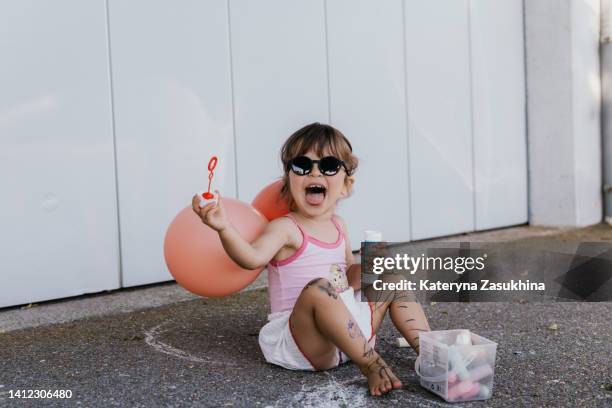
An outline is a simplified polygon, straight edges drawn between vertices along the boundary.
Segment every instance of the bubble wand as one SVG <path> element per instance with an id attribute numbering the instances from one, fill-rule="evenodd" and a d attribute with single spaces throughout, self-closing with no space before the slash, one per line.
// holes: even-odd
<path id="1" fill-rule="evenodd" d="M 214 194 L 210 192 L 210 191 L 212 180 L 214 176 L 214 170 L 217 164 L 218 160 L 217 156 L 212 156 L 208 164 L 209 175 L 208 179 L 209 179 L 208 187 L 207 191 L 201 194 L 202 198 L 206 200 L 210 200 L 214 198 Z"/>

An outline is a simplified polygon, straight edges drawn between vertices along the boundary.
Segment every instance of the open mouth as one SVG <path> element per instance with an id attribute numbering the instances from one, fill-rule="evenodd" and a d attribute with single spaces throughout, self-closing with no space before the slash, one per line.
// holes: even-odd
<path id="1" fill-rule="evenodd" d="M 322 203 L 325 198 L 326 192 L 326 187 L 320 184 L 311 184 L 305 188 L 306 196 L 306 200 L 308 204 L 313 205 L 318 205 Z"/>

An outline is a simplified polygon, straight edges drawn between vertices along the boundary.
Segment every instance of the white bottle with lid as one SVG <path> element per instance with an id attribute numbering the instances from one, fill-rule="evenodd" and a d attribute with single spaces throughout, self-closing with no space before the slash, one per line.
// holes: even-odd
<path id="1" fill-rule="evenodd" d="M 370 230 L 366 230 L 364 233 L 364 242 L 368 243 L 369 242 L 382 242 L 382 234 L 380 231 Z M 363 284 L 372 285 L 375 280 L 380 279 L 378 275 L 369 272 L 362 273 Z"/>
<path id="2" fill-rule="evenodd" d="M 382 240 L 382 233 L 379 231 L 370 230 L 366 230 L 364 233 L 364 242 L 381 242 Z"/>

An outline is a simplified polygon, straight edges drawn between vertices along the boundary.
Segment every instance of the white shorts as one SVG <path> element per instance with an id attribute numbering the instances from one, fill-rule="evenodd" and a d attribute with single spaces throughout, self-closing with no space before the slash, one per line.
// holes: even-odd
<path id="1" fill-rule="evenodd" d="M 293 370 L 316 370 L 296 344 L 289 325 L 289 320 L 292 310 L 268 314 L 268 323 L 261 328 L 259 335 L 259 344 L 267 362 Z M 375 334 L 372 327 L 372 310 L 369 302 L 361 302 L 361 290 L 354 291 L 352 287 L 338 294 L 358 324 L 363 334 L 368 340 L 371 347 L 375 345 Z M 335 366 L 351 360 L 345 353 L 338 349 Z"/>

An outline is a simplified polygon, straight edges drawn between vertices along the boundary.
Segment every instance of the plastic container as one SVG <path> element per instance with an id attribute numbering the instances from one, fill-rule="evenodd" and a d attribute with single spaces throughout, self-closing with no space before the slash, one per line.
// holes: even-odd
<path id="1" fill-rule="evenodd" d="M 420 377 L 421 386 L 438 395 L 448 402 L 458 402 L 489 399 L 492 395 L 495 360 L 497 344 L 468 330 L 448 330 L 442 331 L 421 332 L 419 336 L 420 353 L 415 363 L 415 370 Z"/>

